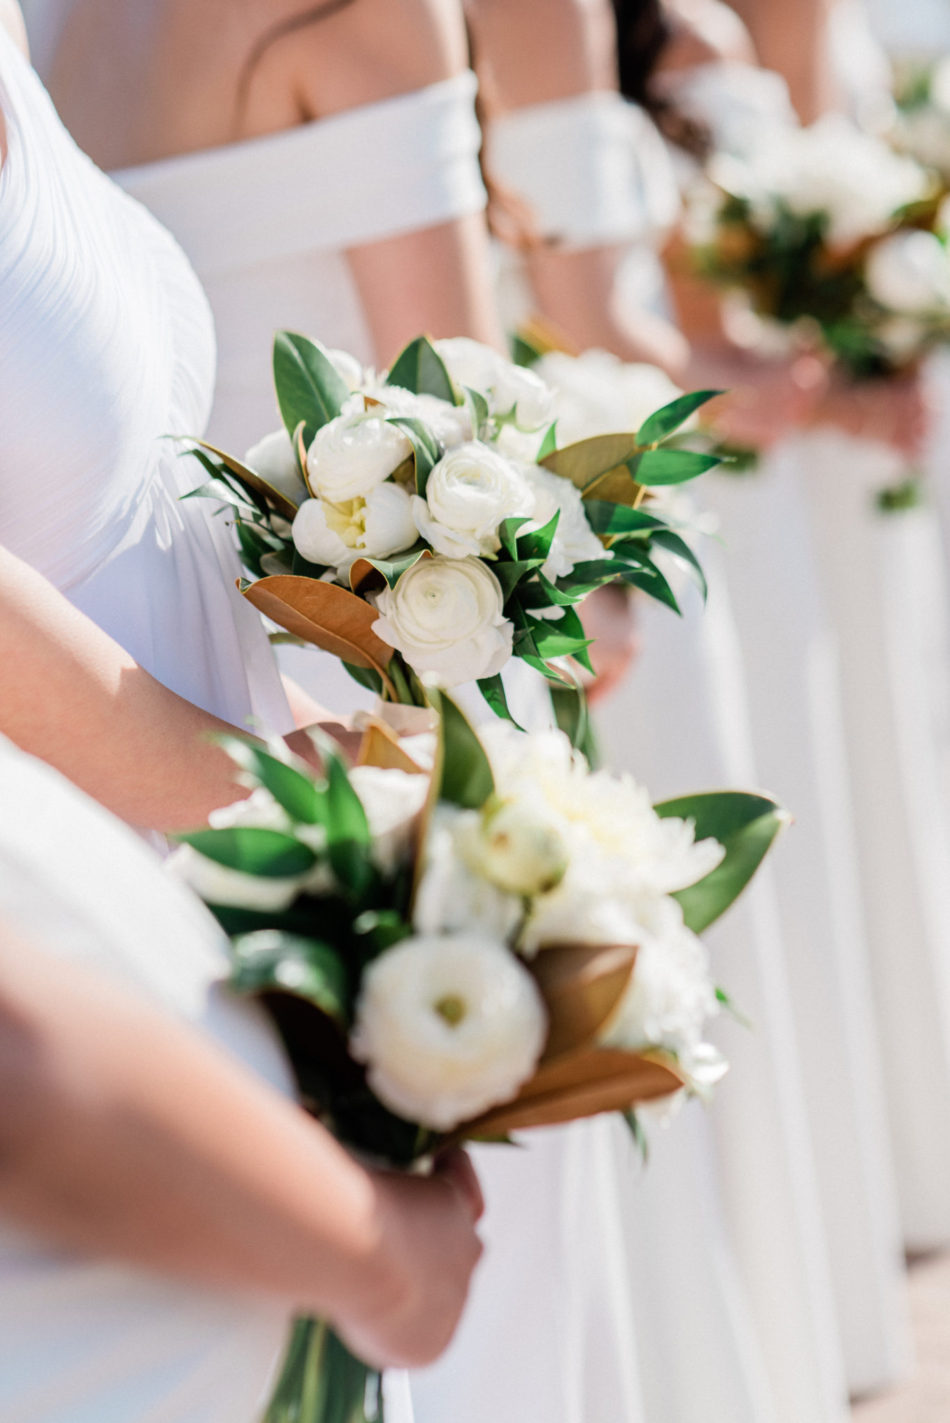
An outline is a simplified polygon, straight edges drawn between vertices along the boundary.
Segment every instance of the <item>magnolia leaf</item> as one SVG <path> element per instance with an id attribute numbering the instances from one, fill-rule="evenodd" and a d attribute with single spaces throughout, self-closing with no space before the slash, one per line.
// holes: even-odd
<path id="1" fill-rule="evenodd" d="M 457 401 L 456 392 L 444 362 L 431 342 L 424 336 L 420 336 L 409 343 L 397 357 L 386 377 L 386 383 L 406 389 L 416 394 L 430 394 L 455 405 Z"/>
<path id="2" fill-rule="evenodd" d="M 643 446 L 655 445 L 677 430 L 695 411 L 712 399 L 726 392 L 710 389 L 688 393 L 674 400 L 650 416 L 643 424 L 638 433 L 638 442 Z"/>
<path id="3" fill-rule="evenodd" d="M 379 673 L 371 669 L 359 667 L 344 661 L 343 666 L 348 675 L 362 687 L 378 696 L 383 692 L 383 683 Z"/>
<path id="4" fill-rule="evenodd" d="M 365 810 L 357 792 L 351 784 L 342 758 L 321 741 L 320 748 L 327 776 L 327 856 L 338 879 L 358 896 L 363 895 L 374 877 L 370 854 L 371 836 Z"/>
<path id="5" fill-rule="evenodd" d="M 288 331 L 279 331 L 275 337 L 273 351 L 273 375 L 278 404 L 285 427 L 292 440 L 302 422 L 304 429 L 304 443 L 309 447 L 317 430 L 338 416 L 343 405 L 350 395 L 349 388 L 322 347 L 316 342 L 300 334 Z"/>
<path id="6" fill-rule="evenodd" d="M 705 600 L 708 595 L 707 581 L 701 565 L 690 545 L 680 535 L 669 529 L 661 529 L 652 536 L 652 544 L 662 548 L 686 564 L 693 576 Z"/>
<path id="7" fill-rule="evenodd" d="M 376 671 L 391 690 L 387 669 L 393 650 L 372 631 L 378 614 L 367 602 L 337 585 L 315 579 L 290 575 L 278 575 L 259 580 L 242 590 L 244 597 L 263 614 L 292 633 L 353 665 Z"/>
<path id="8" fill-rule="evenodd" d="M 653 531 L 668 527 L 664 521 L 641 508 L 628 507 L 621 503 L 598 499 L 585 500 L 584 511 L 594 532 L 605 537 L 638 534 L 649 536 Z"/>
<path id="9" fill-rule="evenodd" d="M 660 1054 L 635 1054 L 617 1049 L 583 1048 L 542 1063 L 512 1103 L 495 1108 L 456 1132 L 457 1139 L 478 1138 L 484 1134 L 498 1134 L 520 1129 L 558 1124 L 610 1111 L 622 1111 L 641 1103 L 667 1096 L 683 1088 L 684 1078 L 669 1059 Z"/>
<path id="10" fill-rule="evenodd" d="M 549 1014 L 549 1032 L 544 1055 L 544 1061 L 594 1044 L 614 1013 L 630 982 L 637 951 L 632 946 L 565 944 L 544 946 L 528 966 L 539 987 Z"/>
<path id="11" fill-rule="evenodd" d="M 591 724 L 587 697 L 579 683 L 572 687 L 550 687 L 549 691 L 557 727 L 567 736 L 574 748 L 582 752 L 590 762 L 591 736 Z"/>
<path id="12" fill-rule="evenodd" d="M 371 766 L 383 769 L 398 769 L 410 774 L 428 774 L 427 770 L 412 758 L 402 747 L 397 736 L 390 727 L 376 718 L 371 718 L 364 727 L 356 761 L 357 766 Z"/>
<path id="13" fill-rule="evenodd" d="M 537 558 L 543 561 L 548 557 L 560 521 L 560 509 L 556 509 L 549 521 L 539 528 L 520 533 L 517 538 L 518 559 L 532 559 Z"/>
<path id="14" fill-rule="evenodd" d="M 687 450 L 661 448 L 647 451 L 638 457 L 633 467 L 638 483 L 649 487 L 671 485 L 687 482 L 722 463 L 720 456 Z"/>
<path id="15" fill-rule="evenodd" d="M 433 707 L 439 712 L 441 723 L 442 762 L 438 779 L 438 794 L 440 799 L 467 809 L 480 809 L 494 792 L 494 780 L 489 760 L 475 731 L 455 702 L 446 693 L 434 688 L 427 688 L 427 693 Z"/>
<path id="16" fill-rule="evenodd" d="M 531 522 L 527 516 L 509 516 L 503 520 L 498 529 L 498 535 L 502 548 L 512 560 L 518 560 L 519 556 L 518 552 L 517 537 L 521 528 Z"/>
<path id="17" fill-rule="evenodd" d="M 651 563 L 647 562 L 641 565 L 624 564 L 618 559 L 618 573 L 620 580 L 628 585 L 639 589 L 669 608 L 678 615 L 682 616 L 682 611 L 671 586 L 663 573 Z"/>
<path id="18" fill-rule="evenodd" d="M 400 428 L 409 440 L 413 451 L 412 456 L 415 492 L 421 496 L 425 495 L 429 475 L 442 456 L 442 451 L 437 439 L 429 428 L 416 417 L 390 416 L 386 422 Z"/>
<path id="19" fill-rule="evenodd" d="M 514 332 L 511 336 L 509 342 L 512 362 L 517 365 L 525 368 L 529 368 L 537 363 L 544 351 L 527 337 L 519 332 Z"/>
<path id="20" fill-rule="evenodd" d="M 253 470 L 231 455 L 205 441 L 196 439 L 193 442 L 220 460 L 242 485 L 260 496 L 278 513 L 292 523 L 297 511 L 297 505 L 286 496 L 271 485 Z"/>
<path id="21" fill-rule="evenodd" d="M 503 680 L 499 673 L 491 677 L 479 679 L 477 684 L 487 704 L 497 716 L 512 723 L 519 730 L 524 730 L 511 713 Z"/>
<path id="22" fill-rule="evenodd" d="M 408 550 L 389 559 L 358 558 L 351 566 L 349 575 L 352 592 L 363 594 L 369 587 L 394 586 L 403 573 L 421 559 L 433 557 L 431 549 L 421 543 Z"/>
<path id="23" fill-rule="evenodd" d="M 674 894 L 682 906 L 686 925 L 695 932 L 701 932 L 721 916 L 751 880 L 778 833 L 790 820 L 788 813 L 769 798 L 751 793 L 723 791 L 693 794 L 663 802 L 654 808 L 660 817 L 675 817 L 693 821 L 697 840 L 713 837 L 722 844 L 726 852 L 723 861 L 699 882 Z"/>
<path id="24" fill-rule="evenodd" d="M 289 878 L 306 873 L 315 864 L 316 856 L 313 850 L 289 834 L 265 827 L 234 826 L 217 829 L 207 829 L 176 835 L 176 839 L 191 846 L 205 857 L 229 868 L 249 875 L 270 878 Z"/>
<path id="25" fill-rule="evenodd" d="M 239 736 L 224 733 L 213 738 L 228 753 L 232 760 L 268 790 L 292 819 L 305 824 L 317 824 L 324 822 L 323 796 L 305 762 L 296 759 L 294 764 L 279 758 L 259 745 Z"/>
<path id="26" fill-rule="evenodd" d="M 597 436 L 577 442 L 555 451 L 539 460 L 543 467 L 569 480 L 589 496 L 597 489 L 597 498 L 613 498 L 613 495 L 604 495 L 599 488 L 608 476 L 620 473 L 630 479 L 626 466 L 641 450 L 634 433 L 618 433 Z"/>
<path id="27" fill-rule="evenodd" d="M 297 426 L 292 437 L 292 443 L 296 459 L 301 476 L 311 497 L 316 497 L 316 493 L 310 482 L 309 470 L 307 456 L 308 452 L 306 438 L 307 427 L 305 422 L 301 421 Z"/>
<path id="28" fill-rule="evenodd" d="M 546 431 L 538 451 L 537 457 L 537 461 L 541 462 L 556 451 L 557 445 L 557 421 L 555 420 Z"/>
<path id="29" fill-rule="evenodd" d="M 493 565 L 492 570 L 501 587 L 503 603 L 507 602 L 514 590 L 542 566 L 544 562 L 544 557 L 513 560 L 500 560 Z"/>
<path id="30" fill-rule="evenodd" d="M 229 985 L 239 993 L 285 992 L 304 998 L 345 1030 L 348 1025 L 347 1000 L 347 975 L 338 951 L 325 942 L 272 929 L 266 929 L 237 936 L 232 942 L 234 964 Z"/>

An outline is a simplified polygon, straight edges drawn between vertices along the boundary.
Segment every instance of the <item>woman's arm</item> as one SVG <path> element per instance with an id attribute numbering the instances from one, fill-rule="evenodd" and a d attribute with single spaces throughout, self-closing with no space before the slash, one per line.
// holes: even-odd
<path id="1" fill-rule="evenodd" d="M 17 940 L 0 925 L 0 1213 L 59 1246 L 209 1286 L 273 1296 L 289 1308 L 327 1316 L 364 1358 L 377 1365 L 423 1365 L 443 1350 L 455 1328 L 480 1249 L 473 1223 L 479 1211 L 477 1184 L 464 1157 L 427 1180 L 366 1171 L 323 1130 L 207 1040 L 100 975 L 50 957 Z"/>

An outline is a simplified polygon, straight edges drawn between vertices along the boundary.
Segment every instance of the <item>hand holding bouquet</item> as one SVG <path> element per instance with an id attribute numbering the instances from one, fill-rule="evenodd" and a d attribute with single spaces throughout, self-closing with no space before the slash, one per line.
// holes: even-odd
<path id="1" fill-rule="evenodd" d="M 246 567 L 255 578 L 241 590 L 256 607 L 288 631 L 339 656 L 358 679 L 392 701 L 424 705 L 421 679 L 432 673 L 447 687 L 476 680 L 495 712 L 508 715 L 500 674 L 511 657 L 520 657 L 557 685 L 573 685 L 555 662 L 569 656 L 588 665 L 587 640 L 577 607 L 591 590 L 615 581 L 644 591 L 676 608 L 676 596 L 652 555 L 660 547 L 695 567 L 694 554 L 658 512 L 641 507 L 646 490 L 687 481 L 720 462 L 715 454 L 674 448 L 664 443 L 715 391 L 678 396 L 631 430 L 605 433 L 558 447 L 556 397 L 538 376 L 471 340 L 412 341 L 381 380 L 363 371 L 351 357 L 284 331 L 274 341 L 274 376 L 284 430 L 266 437 L 240 460 L 204 445 L 197 450 L 212 479 L 196 493 L 222 499 L 233 511 Z"/>
<path id="2" fill-rule="evenodd" d="M 452 702 L 429 685 L 433 732 L 422 740 L 423 763 L 409 755 L 420 743 L 399 741 L 384 718 L 369 720 L 358 765 L 350 771 L 328 746 L 323 780 L 306 767 L 234 736 L 224 741 L 253 790 L 251 797 L 213 817 L 212 827 L 186 836 L 172 863 L 203 896 L 233 939 L 235 989 L 264 997 L 284 1032 L 305 1101 L 341 1140 L 383 1164 L 418 1169 L 451 1143 L 504 1138 L 511 1131 L 612 1111 L 631 1113 L 640 1104 L 681 1092 L 706 1092 L 726 1066 L 703 1034 L 720 1001 L 698 933 L 722 913 L 753 875 L 784 818 L 763 796 L 714 792 L 652 807 L 646 792 L 629 778 L 591 772 L 564 735 L 554 731 L 530 736 L 497 722 L 478 737 Z M 310 1321 L 299 1328 L 270 1418 L 294 1418 L 316 1353 L 330 1369 L 339 1417 L 360 1419 L 370 1370 L 351 1358 L 327 1327 Z M 329 1416 L 314 1407 L 306 1423 Z"/>

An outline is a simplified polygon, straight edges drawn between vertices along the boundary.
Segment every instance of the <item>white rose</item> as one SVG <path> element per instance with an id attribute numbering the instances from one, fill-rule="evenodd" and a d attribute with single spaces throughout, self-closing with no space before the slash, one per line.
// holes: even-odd
<path id="1" fill-rule="evenodd" d="M 258 474 L 269 484 L 297 506 L 308 498 L 308 491 L 300 473 L 290 438 L 285 430 L 281 429 L 265 436 L 246 452 L 243 462 Z"/>
<path id="2" fill-rule="evenodd" d="M 471 417 L 466 406 L 457 406 L 429 394 L 416 394 L 398 386 L 376 385 L 365 390 L 365 395 L 380 403 L 389 414 L 418 419 L 426 425 L 444 449 L 451 449 L 471 439 L 473 435 Z"/>
<path id="3" fill-rule="evenodd" d="M 308 500 L 300 506 L 292 527 L 292 536 L 298 552 L 308 561 L 334 568 L 338 572 L 346 572 L 356 559 L 362 557 L 383 559 L 410 547 L 418 540 L 409 493 L 396 483 L 386 482 L 370 490 L 365 498 L 357 498 L 338 505 L 319 499 Z"/>
<path id="4" fill-rule="evenodd" d="M 512 655 L 513 625 L 504 617 L 502 588 L 492 572 L 476 558 L 453 559 L 438 557 L 421 559 L 400 577 L 394 587 L 384 589 L 375 599 L 380 616 L 372 627 L 380 638 L 401 653 L 416 673 L 434 672 L 449 686 L 498 674 Z"/>
<path id="5" fill-rule="evenodd" d="M 919 230 L 897 232 L 877 243 L 871 250 L 866 261 L 865 278 L 869 294 L 883 306 L 895 311 L 915 315 L 923 315 L 946 308 L 950 302 L 950 255 L 935 233 Z"/>
<path id="6" fill-rule="evenodd" d="M 403 941 L 372 962 L 364 974 L 350 1046 L 354 1058 L 366 1064 L 369 1085 L 386 1107 L 407 1119 L 444 1132 L 496 1105 L 511 1100 L 535 1069 L 544 1045 L 547 1029 L 546 1011 L 533 979 L 504 945 L 482 934 L 418 937 Z"/>
<path id="7" fill-rule="evenodd" d="M 372 857 L 378 868 L 387 874 L 394 872 L 398 865 L 409 859 L 417 821 L 428 794 L 429 780 L 427 776 L 407 773 L 401 770 L 362 765 L 349 770 L 349 781 L 363 804 L 372 838 Z"/>
<path id="8" fill-rule="evenodd" d="M 193 891 L 207 903 L 267 912 L 281 912 L 287 909 L 303 888 L 306 876 L 274 878 L 247 874 L 223 865 L 207 857 L 189 845 L 180 845 L 166 861 L 168 870 L 188 884 Z"/>
<path id="9" fill-rule="evenodd" d="M 531 514 L 535 502 L 526 479 L 515 465 L 481 442 L 470 442 L 450 451 L 433 468 L 428 479 L 425 498 L 413 496 L 413 514 L 418 530 L 435 551 L 448 557 L 462 558 L 467 555 L 490 556 L 500 548 L 498 528 L 506 517 Z"/>
<path id="10" fill-rule="evenodd" d="M 705 1023 L 719 1011 L 706 946 L 682 923 L 682 914 L 674 900 L 658 900 L 651 916 L 650 932 L 645 932 L 639 945 L 632 979 L 602 1037 L 603 1044 L 636 1051 L 659 1047 L 675 1054 L 687 1071 L 701 1044 Z"/>
<path id="11" fill-rule="evenodd" d="M 411 455 L 412 447 L 404 431 L 371 412 L 339 416 L 322 427 L 315 436 L 307 455 L 308 480 L 314 492 L 332 503 L 343 503 L 366 495 L 385 480 Z"/>
<path id="12" fill-rule="evenodd" d="M 479 818 L 477 826 L 464 842 L 473 866 L 499 888 L 514 895 L 533 896 L 553 889 L 563 877 L 568 866 L 570 852 L 561 821 L 535 800 L 521 797 L 493 799 Z"/>
<path id="13" fill-rule="evenodd" d="M 538 375 L 507 360 L 492 348 L 469 338 L 458 337 L 435 342 L 436 348 L 455 384 L 476 390 L 486 398 L 490 413 L 500 418 L 511 419 L 519 429 L 536 430 L 551 422 L 556 414 L 554 396 Z"/>
<path id="14" fill-rule="evenodd" d="M 480 813 L 438 804 L 431 819 L 425 841 L 423 870 L 416 890 L 413 907 L 413 926 L 419 933 L 434 934 L 468 929 L 474 923 L 483 931 L 500 940 L 510 940 L 524 918 L 521 897 L 504 891 L 471 868 L 466 857 L 465 846 L 479 831 Z"/>
<path id="15" fill-rule="evenodd" d="M 540 466 L 526 466 L 523 472 L 534 493 L 535 511 L 530 527 L 537 529 L 544 526 L 559 511 L 558 523 L 546 561 L 542 566 L 543 574 L 553 581 L 569 574 L 578 562 L 612 557 L 589 525 L 580 491 L 569 481 Z"/>

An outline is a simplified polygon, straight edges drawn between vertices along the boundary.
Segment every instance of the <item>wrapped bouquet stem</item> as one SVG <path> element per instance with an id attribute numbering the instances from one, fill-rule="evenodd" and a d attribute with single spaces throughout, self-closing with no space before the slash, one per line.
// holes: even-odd
<path id="1" fill-rule="evenodd" d="M 348 769 L 328 742 L 321 777 L 283 751 L 231 737 L 223 739 L 252 792 L 249 798 L 213 815 L 210 827 L 182 836 L 171 866 L 197 889 L 232 938 L 234 991 L 262 999 L 283 1035 L 305 1105 L 347 1146 L 395 1169 L 423 1169 L 447 1146 L 468 1141 L 506 1141 L 510 1133 L 616 1110 L 630 1117 L 641 1104 L 681 1093 L 708 1093 L 726 1067 L 703 1033 L 721 1001 L 699 933 L 723 912 L 753 875 L 786 816 L 769 798 L 738 792 L 705 793 L 656 806 L 632 779 L 593 771 L 560 731 L 529 735 L 497 720 L 477 735 L 454 702 L 429 680 L 424 684 L 433 732 L 401 742 L 387 714 L 368 721 L 357 766 Z M 298 1323 L 268 1423 L 362 1423 L 379 1415 L 379 1379 L 323 1323 Z"/>

